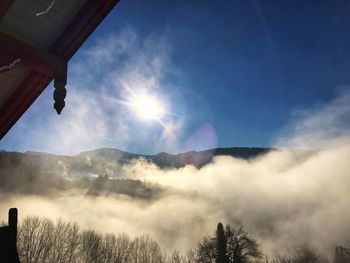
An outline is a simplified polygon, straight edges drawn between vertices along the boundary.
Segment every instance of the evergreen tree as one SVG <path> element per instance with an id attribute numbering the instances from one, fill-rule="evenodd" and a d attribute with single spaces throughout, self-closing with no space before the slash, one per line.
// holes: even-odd
<path id="1" fill-rule="evenodd" d="M 218 263 L 228 263 L 227 251 L 226 248 L 227 244 L 226 239 L 224 228 L 222 222 L 218 223 L 216 233 L 216 245 L 215 250 L 216 258 L 215 262 Z"/>

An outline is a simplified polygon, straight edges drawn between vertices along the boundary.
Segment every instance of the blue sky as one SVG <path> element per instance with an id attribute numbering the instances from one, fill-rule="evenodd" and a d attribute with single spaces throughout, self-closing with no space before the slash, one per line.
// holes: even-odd
<path id="1" fill-rule="evenodd" d="M 296 114 L 328 103 L 345 90 L 350 82 L 350 54 L 348 50 L 350 42 L 350 5 L 348 1 L 249 1 L 245 0 L 229 1 L 186 0 L 170 1 L 140 0 L 125 0 L 120 2 L 77 53 L 69 63 L 69 82 L 66 106 L 61 116 L 56 116 L 52 106 L 52 85 L 48 88 L 0 142 L 0 149 L 21 151 L 31 150 L 73 154 L 83 150 L 103 147 L 114 147 L 133 152 L 154 153 L 161 151 L 174 152 L 215 147 L 250 146 L 272 147 Z M 168 107 L 169 114 L 164 121 L 171 129 L 171 137 L 158 122 L 147 122 L 139 120 L 117 101 L 125 99 L 125 90 L 121 87 L 125 80 L 132 91 L 139 92 L 143 88 L 161 98 Z"/>

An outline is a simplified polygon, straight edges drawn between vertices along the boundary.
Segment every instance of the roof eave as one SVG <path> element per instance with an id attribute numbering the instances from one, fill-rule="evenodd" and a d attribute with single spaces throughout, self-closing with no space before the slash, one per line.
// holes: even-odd
<path id="1" fill-rule="evenodd" d="M 52 54 L 66 61 L 70 59 L 107 15 L 120 0 L 88 0 L 75 17 L 62 33 L 51 46 L 48 51 Z M 10 97 L 0 109 L 0 139 L 2 139 L 5 135 L 45 89 L 53 79 L 54 77 L 32 70 Z M 10 0 L 6 2 L 12 2 Z"/>

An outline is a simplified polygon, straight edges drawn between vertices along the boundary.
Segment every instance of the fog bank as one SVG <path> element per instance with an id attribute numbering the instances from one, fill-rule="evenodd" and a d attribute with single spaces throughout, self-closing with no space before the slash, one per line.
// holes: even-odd
<path id="1" fill-rule="evenodd" d="M 54 219 L 58 217 L 78 222 L 83 228 L 93 228 L 102 232 L 126 232 L 131 235 L 150 234 L 166 248 L 184 250 L 195 246 L 198 240 L 208 234 L 212 234 L 218 221 L 238 226 L 242 224 L 261 244 L 264 251 L 273 254 L 292 249 L 295 244 L 307 243 L 328 253 L 337 244 L 349 245 L 350 239 L 350 208 L 349 204 L 350 166 L 348 159 L 350 155 L 350 145 L 312 153 L 301 151 L 276 151 L 250 161 L 225 157 L 215 158 L 213 162 L 200 169 L 190 166 L 179 169 L 162 170 L 141 160 L 123 167 L 130 178 L 136 178 L 153 182 L 173 188 L 172 193 L 154 201 L 148 202 L 120 196 L 106 196 L 92 197 L 76 192 L 64 192 L 59 196 L 48 198 L 36 196 L 13 196 L 9 194 L 1 194 L 0 213 L 3 218 L 7 209 L 14 206 L 19 208 L 20 218 L 30 215 L 46 216 Z"/>

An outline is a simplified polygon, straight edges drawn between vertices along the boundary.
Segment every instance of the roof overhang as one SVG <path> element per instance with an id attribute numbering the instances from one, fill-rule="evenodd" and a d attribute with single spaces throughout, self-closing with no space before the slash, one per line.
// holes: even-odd
<path id="1" fill-rule="evenodd" d="M 94 30 L 120 0 L 74 0 L 59 2 L 66 13 L 62 14 L 56 13 L 41 17 L 35 17 L 35 13 L 28 17 L 26 12 L 32 9 L 24 5 L 35 4 L 39 1 L 27 0 L 2 0 L 0 4 L 0 66 L 9 65 L 7 72 L 0 72 L 0 139 L 4 136 L 49 84 L 53 79 L 55 88 L 54 98 L 56 102 L 54 106 L 58 113 L 63 109 L 66 92 L 65 88 L 67 76 L 67 63 L 74 54 Z M 38 27 L 43 27 L 44 37 L 39 31 L 30 35 L 25 28 L 28 23 L 34 23 Z M 51 20 L 58 29 L 46 27 L 47 20 Z M 22 14 L 24 18 L 19 23 L 17 18 L 18 14 Z"/>

